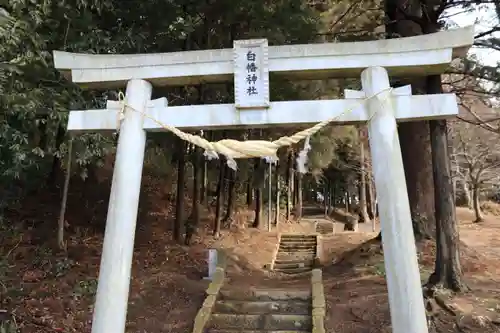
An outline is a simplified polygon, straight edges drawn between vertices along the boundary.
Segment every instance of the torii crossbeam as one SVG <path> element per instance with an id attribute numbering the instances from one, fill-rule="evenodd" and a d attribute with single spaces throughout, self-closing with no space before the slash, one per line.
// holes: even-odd
<path id="1" fill-rule="evenodd" d="M 89 55 L 54 51 L 55 66 L 75 82 L 90 88 L 121 88 L 127 85 L 124 119 L 121 124 L 111 191 L 92 329 L 92 333 L 124 333 L 133 248 L 146 136 L 146 131 L 159 131 L 163 127 L 149 118 L 182 129 L 210 129 L 244 127 L 289 126 L 309 125 L 340 115 L 336 122 L 346 123 L 368 122 L 368 126 L 375 181 L 378 197 L 393 333 L 428 333 L 408 198 L 396 122 L 452 117 L 459 113 L 454 94 L 412 96 L 409 86 L 390 90 L 388 75 L 426 75 L 443 73 L 453 59 L 464 55 L 473 42 L 473 27 L 422 36 L 366 42 L 275 46 L 268 47 L 266 39 L 235 41 L 233 49 L 181 52 L 162 54 L 116 55 Z M 269 71 L 284 77 L 305 79 L 361 76 L 363 92 L 346 90 L 344 100 L 329 100 L 278 102 L 269 102 Z M 151 101 L 152 85 L 181 85 L 209 82 L 231 81 L 234 77 L 235 104 L 169 107 L 165 98 Z M 70 111 L 68 131 L 108 131 L 117 129 L 117 114 L 124 106 L 118 102 L 109 100 L 106 110 Z M 350 108 L 354 110 L 341 115 L 343 111 Z"/>

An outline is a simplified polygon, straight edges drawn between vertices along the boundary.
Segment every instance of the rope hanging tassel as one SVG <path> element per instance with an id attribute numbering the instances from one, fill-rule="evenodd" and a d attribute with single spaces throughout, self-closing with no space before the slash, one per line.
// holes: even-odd
<path id="1" fill-rule="evenodd" d="M 263 158 L 270 163 L 275 163 L 273 161 L 278 161 L 277 152 L 279 148 L 286 147 L 297 143 L 305 139 L 305 144 L 296 161 L 299 172 L 306 173 L 307 155 L 311 148 L 309 143 L 310 137 L 332 122 L 336 120 L 360 106 L 367 100 L 383 93 L 387 93 L 381 102 L 390 97 L 392 88 L 388 88 L 372 96 L 364 98 L 357 103 L 352 107 L 331 118 L 316 124 L 312 127 L 298 132 L 290 136 L 285 136 L 273 141 L 255 140 L 240 141 L 231 139 L 225 139 L 214 142 L 210 142 L 200 136 L 186 133 L 170 125 L 164 124 L 150 116 L 144 111 L 137 110 L 127 104 L 126 97 L 123 92 L 119 92 L 118 97 L 121 107 L 117 116 L 117 131 L 119 131 L 121 123 L 125 116 L 125 111 L 127 108 L 133 111 L 141 113 L 145 118 L 149 119 L 161 127 L 171 132 L 181 139 L 204 149 L 204 156 L 210 160 L 216 158 L 221 154 L 227 157 L 227 166 L 236 171 L 237 167 L 236 159 L 241 158 Z M 371 114 L 368 121 L 374 116 Z"/>
<path id="2" fill-rule="evenodd" d="M 266 156 L 262 158 L 267 162 L 265 163 L 272 164 L 277 164 L 278 162 L 278 158 L 275 156 Z"/>
<path id="3" fill-rule="evenodd" d="M 119 133 L 121 126 L 122 123 L 125 118 L 125 110 L 126 106 L 125 97 L 124 93 L 120 91 L 118 94 L 118 99 L 121 105 L 120 110 L 117 114 L 117 118 L 116 131 L 117 135 Z"/>

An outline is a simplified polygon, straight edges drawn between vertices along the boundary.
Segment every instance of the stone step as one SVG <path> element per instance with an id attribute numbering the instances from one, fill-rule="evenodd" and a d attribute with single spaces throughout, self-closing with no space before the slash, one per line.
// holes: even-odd
<path id="1" fill-rule="evenodd" d="M 287 257 L 294 256 L 298 256 L 302 258 L 307 257 L 315 257 L 316 255 L 316 251 L 311 250 L 309 251 L 280 251 L 277 253 L 277 257 L 280 256 Z"/>
<path id="2" fill-rule="evenodd" d="M 219 296 L 219 300 L 249 301 L 311 301 L 311 290 L 298 290 L 276 289 L 230 289 L 232 290 L 225 289 L 221 289 Z"/>
<path id="3" fill-rule="evenodd" d="M 280 242 L 279 244 L 280 246 L 295 247 L 315 247 L 317 243 L 316 242 L 312 243 L 300 243 L 284 242 Z"/>
<path id="4" fill-rule="evenodd" d="M 292 245 L 280 244 L 278 250 L 282 249 L 285 250 L 299 250 L 299 251 L 312 249 L 316 249 L 316 244 L 312 246 L 310 245 Z"/>
<path id="5" fill-rule="evenodd" d="M 276 254 L 275 262 L 281 261 L 292 261 L 297 260 L 295 261 L 308 260 L 312 260 L 316 257 L 314 252 L 308 253 L 302 253 L 304 252 L 296 253 L 290 253 L 278 252 L 277 256 Z"/>
<path id="6" fill-rule="evenodd" d="M 223 314 L 215 313 L 212 314 L 208 323 L 208 328 L 213 329 L 226 329 L 249 330 L 312 330 L 312 319 L 310 315 L 280 314 L 258 314 L 254 315 L 244 314 Z"/>
<path id="7" fill-rule="evenodd" d="M 282 240 L 300 240 L 298 241 L 305 240 L 314 240 L 316 239 L 316 235 L 281 235 L 280 238 Z"/>
<path id="8" fill-rule="evenodd" d="M 312 270 L 313 268 L 313 266 L 304 266 L 306 267 L 295 268 L 291 268 L 279 269 L 275 268 L 275 271 L 285 274 L 298 274 L 308 272 Z"/>
<path id="9" fill-rule="evenodd" d="M 298 252 L 303 253 L 308 252 L 312 252 L 313 254 L 316 250 L 316 246 L 312 247 L 302 248 L 292 248 L 288 247 L 284 246 L 286 247 L 279 247 L 278 250 L 279 252 L 286 253 L 290 253 L 292 254 Z"/>
<path id="10" fill-rule="evenodd" d="M 312 244 L 296 244 L 284 243 L 280 243 L 279 246 L 281 248 L 292 248 L 303 249 L 312 248 L 316 248 L 316 243 Z"/>
<path id="11" fill-rule="evenodd" d="M 225 300 L 223 301 L 217 301 L 213 310 L 215 313 L 228 314 L 271 314 L 275 313 L 284 314 L 293 314 L 306 315 L 310 314 L 312 310 L 312 306 L 310 301 L 243 301 Z"/>
<path id="12" fill-rule="evenodd" d="M 232 330 L 211 328 L 206 331 L 208 333 L 309 333 L 312 331 L 306 331 L 286 330 L 281 330 L 274 331 L 265 330 L 267 331 L 259 330 L 238 330 L 240 329 Z"/>
<path id="13" fill-rule="evenodd" d="M 309 267 L 313 266 L 315 260 L 311 259 L 309 260 L 305 260 L 301 261 L 297 260 L 291 261 L 275 261 L 273 266 L 275 270 L 277 269 L 281 269 L 300 268 Z"/>
<path id="14" fill-rule="evenodd" d="M 280 241 L 280 244 L 293 245 L 306 245 L 315 246 L 317 244 L 316 240 L 314 241 L 306 241 L 302 242 L 292 241 Z"/>
<path id="15" fill-rule="evenodd" d="M 314 257 L 305 257 L 301 258 L 289 260 L 276 259 L 273 264 L 284 265 L 284 267 L 287 267 L 289 264 L 291 267 L 297 264 L 305 264 L 307 265 L 311 263 L 312 264 L 314 260 Z"/>
<path id="16" fill-rule="evenodd" d="M 317 244 L 316 240 L 312 241 L 303 242 L 291 241 L 286 240 L 282 240 L 281 239 L 280 244 L 295 245 L 313 245 Z"/>
<path id="17" fill-rule="evenodd" d="M 316 227 L 316 232 L 320 233 L 321 234 L 326 234 L 333 233 L 334 231 L 334 225 L 332 224 L 318 224 Z"/>

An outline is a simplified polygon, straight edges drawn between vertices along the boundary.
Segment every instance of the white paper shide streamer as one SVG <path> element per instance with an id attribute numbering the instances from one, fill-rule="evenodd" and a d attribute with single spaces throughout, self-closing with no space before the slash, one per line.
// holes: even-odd
<path id="1" fill-rule="evenodd" d="M 274 156 L 266 156 L 262 158 L 267 162 L 265 163 L 272 164 L 277 164 L 278 160 L 278 158 Z"/>
<path id="2" fill-rule="evenodd" d="M 219 159 L 219 155 L 214 151 L 210 150 L 205 150 L 203 155 L 204 155 L 207 160 Z M 232 158 L 227 158 L 227 166 L 232 169 L 232 170 L 237 171 L 237 165 L 236 161 Z"/>
<path id="3" fill-rule="evenodd" d="M 296 159 L 298 173 L 304 174 L 308 172 L 307 171 L 306 165 L 308 160 L 308 153 L 311 149 L 310 140 L 310 136 L 307 136 L 305 140 L 303 149 L 300 151 L 298 156 Z"/>

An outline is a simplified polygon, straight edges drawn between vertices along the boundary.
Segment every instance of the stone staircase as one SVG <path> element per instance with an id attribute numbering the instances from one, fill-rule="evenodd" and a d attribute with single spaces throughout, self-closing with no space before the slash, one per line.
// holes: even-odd
<path id="1" fill-rule="evenodd" d="M 334 231 L 334 224 L 331 222 L 317 222 L 316 224 L 316 228 L 315 228 L 317 233 L 324 235 L 332 234 Z"/>
<path id="2" fill-rule="evenodd" d="M 312 299 L 310 291 L 267 289 L 241 290 L 243 289 L 229 290 L 221 289 L 213 308 L 212 313 L 204 331 L 206 333 L 304 333 L 312 331 Z"/>
<path id="3" fill-rule="evenodd" d="M 317 256 L 317 235 L 282 234 L 280 240 L 278 251 L 272 267 L 275 271 L 287 274 L 295 274 L 307 272 L 312 270 Z"/>

